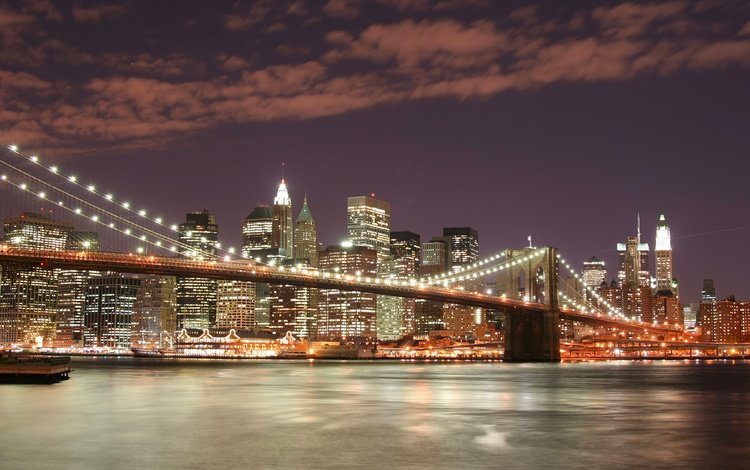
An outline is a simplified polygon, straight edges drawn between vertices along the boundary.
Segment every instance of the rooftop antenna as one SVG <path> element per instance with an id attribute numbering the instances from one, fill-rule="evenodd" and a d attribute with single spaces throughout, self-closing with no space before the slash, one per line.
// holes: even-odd
<path id="1" fill-rule="evenodd" d="M 529 244 L 528 248 L 533 248 L 532 242 L 532 238 L 531 235 L 528 235 L 527 239 Z"/>
<path id="2" fill-rule="evenodd" d="M 282 167 L 282 184 L 285 180 L 285 163 L 283 162 L 281 163 Z"/>
<path id="3" fill-rule="evenodd" d="M 637 235 L 638 245 L 640 246 L 641 237 L 640 222 L 640 214 L 638 211 L 637 216 Z"/>

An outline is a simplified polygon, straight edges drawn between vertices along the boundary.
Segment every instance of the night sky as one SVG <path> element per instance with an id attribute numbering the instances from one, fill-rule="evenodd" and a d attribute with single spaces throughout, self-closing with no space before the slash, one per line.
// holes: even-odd
<path id="1" fill-rule="evenodd" d="M 604 3 L 547 1 L 536 4 L 469 0 L 290 1 L 226 2 L 211 1 L 52 2 L 43 1 L 0 1 L 0 142 L 14 143 L 174 221 L 183 221 L 185 212 L 207 208 L 216 215 L 224 245 L 239 245 L 241 220 L 258 204 L 271 204 L 284 164 L 296 219 L 305 192 L 324 246 L 345 238 L 346 196 L 374 193 L 392 204 L 392 230 L 414 230 L 426 240 L 441 233 L 442 226 L 472 226 L 479 230 L 481 255 L 525 245 L 529 233 L 536 245 L 555 245 L 576 266 L 593 254 L 606 261 L 612 278 L 616 269 L 615 245 L 636 232 L 636 213 L 641 212 L 643 239 L 653 247 L 656 221 L 663 212 L 672 230 L 675 268 L 684 301 L 697 301 L 703 277 L 715 278 L 718 294 L 750 299 L 750 185 L 750 2 L 738 1 Z"/>

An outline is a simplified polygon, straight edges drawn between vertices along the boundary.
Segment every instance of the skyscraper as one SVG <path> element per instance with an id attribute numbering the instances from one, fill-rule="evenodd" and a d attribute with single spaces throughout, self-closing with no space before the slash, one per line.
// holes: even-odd
<path id="1" fill-rule="evenodd" d="M 0 343 L 33 343 L 39 336 L 46 344 L 55 337 L 58 292 L 59 271 L 42 267 L 30 267 L 6 265 L 3 269 L 0 285 Z M 49 250 L 64 250 L 68 243 L 68 237 L 74 229 L 72 225 L 54 220 L 46 215 L 37 213 L 25 212 L 18 216 L 6 219 L 4 225 L 3 241 L 21 248 Z"/>
<path id="2" fill-rule="evenodd" d="M 605 262 L 593 256 L 583 263 L 582 274 L 583 282 L 583 286 L 592 290 L 595 291 L 599 288 L 602 282 L 606 280 L 607 272 Z"/>
<path id="3" fill-rule="evenodd" d="M 174 336 L 176 329 L 176 278 L 172 276 L 165 276 L 150 274 L 143 277 L 137 292 L 133 308 L 133 344 L 144 346 L 158 346 L 164 332 L 170 335 Z"/>
<path id="4" fill-rule="evenodd" d="M 272 243 L 272 247 L 281 249 L 279 254 L 286 258 L 294 258 L 293 249 L 294 244 L 293 239 L 292 208 L 292 202 L 289 196 L 284 179 L 282 177 L 274 202 L 273 208 Z"/>
<path id="5" fill-rule="evenodd" d="M 646 243 L 641 243 L 640 222 L 640 217 L 638 216 L 636 236 L 627 237 L 626 243 L 617 243 L 619 271 L 618 272 L 618 279 L 620 286 L 628 285 L 635 286 L 650 286 L 649 253 L 649 245 Z"/>
<path id="6" fill-rule="evenodd" d="M 706 322 L 708 318 L 712 318 L 715 316 L 716 302 L 717 297 L 713 279 L 703 279 L 703 285 L 696 321 L 696 325 L 704 328 L 707 326 Z"/>
<path id="7" fill-rule="evenodd" d="M 216 317 L 217 284 L 215 280 L 191 277 L 179 277 L 177 281 L 177 328 L 197 328 L 206 329 L 214 324 Z M 179 257 L 200 260 L 215 259 L 217 253 L 218 233 L 219 228 L 213 216 L 206 210 L 194 213 L 187 213 L 186 222 L 179 225 L 179 240 L 182 246 Z"/>
<path id="8" fill-rule="evenodd" d="M 344 291 L 336 289 L 320 289 L 319 294 L 317 326 L 315 337 L 319 339 L 349 339 L 355 337 L 365 337 L 374 338 L 376 334 L 376 295 L 354 291 Z M 320 270 L 334 273 L 372 277 L 377 274 L 377 254 L 375 250 L 360 246 L 351 246 L 347 244 L 330 246 L 320 253 L 319 262 Z"/>
<path id="9" fill-rule="evenodd" d="M 228 280 L 221 280 L 217 282 L 217 300 L 216 327 L 226 329 L 250 329 L 256 327 L 255 314 L 255 302 L 256 298 L 255 287 L 255 283 L 246 281 Z"/>
<path id="10" fill-rule="evenodd" d="M 348 238 L 354 246 L 361 246 L 376 250 L 379 259 L 390 254 L 390 206 L 388 202 L 377 199 L 373 196 L 357 196 L 347 198 L 347 228 Z"/>
<path id="11" fill-rule="evenodd" d="M 450 241 L 443 238 L 433 238 L 431 241 L 423 243 L 421 249 L 421 265 L 424 269 L 423 274 L 428 275 L 432 274 L 432 271 L 439 272 L 444 272 L 449 268 L 450 250 Z"/>
<path id="12" fill-rule="evenodd" d="M 273 210 L 269 207 L 265 206 L 261 206 L 256 208 L 243 220 L 242 227 L 242 256 L 245 258 L 253 258 L 257 256 L 259 251 L 272 248 L 273 244 Z"/>
<path id="13" fill-rule="evenodd" d="M 133 309 L 140 280 L 115 274 L 103 276 L 89 279 L 89 284 L 86 295 L 86 303 L 84 309 L 84 345 L 119 348 L 130 348 L 133 325 Z"/>
<path id="14" fill-rule="evenodd" d="M 473 263 L 477 261 L 479 256 L 479 240 L 478 231 L 470 227 L 447 227 L 443 229 L 443 236 L 450 240 L 450 257 L 449 261 L 451 270 L 457 271 L 462 267 Z"/>
<path id="15" fill-rule="evenodd" d="M 417 279 L 420 262 L 421 250 L 420 235 L 407 231 L 393 231 L 391 235 L 391 253 L 392 263 L 391 272 L 395 279 L 402 281 Z M 395 298 L 396 302 L 394 310 L 395 315 L 383 318 L 378 318 L 378 329 L 384 339 L 397 339 L 406 335 L 414 335 L 416 331 L 415 318 L 415 299 Z"/>
<path id="16" fill-rule="evenodd" d="M 278 256 L 281 250 L 277 247 L 273 249 L 273 238 L 274 216 L 272 208 L 265 206 L 258 206 L 243 220 L 243 230 L 242 253 L 244 258 L 256 259 L 261 262 L 267 262 L 269 256 Z M 269 320 L 268 284 L 263 283 L 246 283 L 245 288 L 249 290 L 251 284 L 255 297 L 253 316 L 255 324 L 259 326 L 268 326 Z"/>
<path id="17" fill-rule="evenodd" d="M 58 273 L 58 291 L 55 345 L 59 347 L 67 347 L 82 344 L 83 338 L 84 309 L 89 278 L 101 276 L 99 271 L 60 269 Z M 69 233 L 66 249 L 77 251 L 99 251 L 99 237 L 97 232 L 91 232 L 74 231 Z"/>
<path id="18" fill-rule="evenodd" d="M 671 243 L 670 230 L 666 222 L 664 215 L 660 215 L 656 230 L 655 248 L 656 270 L 656 291 L 673 291 L 673 263 Z"/>
<path id="19" fill-rule="evenodd" d="M 309 208 L 306 195 L 302 207 L 296 222 L 294 234 L 294 258 L 301 260 L 305 259 L 309 260 L 310 266 L 317 267 L 318 263 L 318 251 L 316 225 Z"/>

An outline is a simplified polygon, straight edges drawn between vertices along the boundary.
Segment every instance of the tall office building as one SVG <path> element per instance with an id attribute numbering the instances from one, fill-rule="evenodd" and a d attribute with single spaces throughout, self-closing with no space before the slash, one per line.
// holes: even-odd
<path id="1" fill-rule="evenodd" d="M 366 247 L 376 251 L 379 259 L 390 254 L 390 206 L 388 202 L 377 199 L 373 196 L 357 196 L 347 198 L 347 228 L 348 238 L 354 246 Z"/>
<path id="2" fill-rule="evenodd" d="M 120 275 L 106 275 L 89 279 L 84 310 L 84 330 L 83 334 L 85 346 L 93 346 L 119 348 L 130 348 L 133 329 L 133 312 L 137 291 L 141 280 Z"/>
<path id="3" fill-rule="evenodd" d="M 302 207 L 296 222 L 294 233 L 294 258 L 300 260 L 309 259 L 309 265 L 316 268 L 318 264 L 318 256 L 317 235 L 315 222 L 309 208 L 306 195 Z"/>
<path id="4" fill-rule="evenodd" d="M 363 337 L 374 338 L 376 334 L 376 295 L 354 291 L 344 291 L 336 289 L 320 289 L 319 293 L 316 338 L 333 340 L 359 338 Z M 319 264 L 321 271 L 347 275 L 359 275 L 365 277 L 374 277 L 377 273 L 377 251 L 361 246 L 351 246 L 347 244 L 330 246 L 320 253 Z"/>
<path id="5" fill-rule="evenodd" d="M 206 329 L 214 325 L 216 317 L 217 285 L 215 280 L 203 278 L 187 277 L 178 277 L 177 282 L 177 329 L 194 328 Z M 179 225 L 179 241 L 183 247 L 179 252 L 180 257 L 201 260 L 208 260 L 215 259 L 217 254 L 218 232 L 219 228 L 213 216 L 206 210 L 194 213 L 187 213 L 186 222 Z"/>
<path id="6" fill-rule="evenodd" d="M 443 229 L 443 236 L 450 240 L 450 257 L 449 262 L 451 270 L 457 271 L 462 267 L 473 263 L 477 261 L 479 257 L 479 240 L 478 231 L 470 227 L 448 227 Z"/>
<path id="7" fill-rule="evenodd" d="M 656 229 L 655 249 L 656 269 L 656 291 L 670 291 L 674 292 L 676 284 L 673 275 L 673 261 L 671 243 L 670 229 L 666 222 L 664 215 L 661 215 Z"/>
<path id="8" fill-rule="evenodd" d="M 373 196 L 356 196 L 347 198 L 347 228 L 348 238 L 354 246 L 364 247 L 377 251 L 377 275 L 381 277 L 391 276 L 393 263 L 390 251 L 390 203 L 377 199 Z M 381 339 L 394 339 L 394 329 L 401 329 L 396 325 L 401 308 L 401 300 L 395 297 L 379 295 L 376 297 L 377 323 L 377 337 Z"/>
<path id="9" fill-rule="evenodd" d="M 696 321 L 696 325 L 703 327 L 705 331 L 704 319 L 715 316 L 716 302 L 717 297 L 713 279 L 704 279 Z"/>
<path id="10" fill-rule="evenodd" d="M 255 283 L 246 281 L 228 280 L 217 281 L 217 301 L 216 328 L 242 330 L 254 328 L 256 326 L 255 313 L 255 302 L 256 298 Z"/>
<path id="11" fill-rule="evenodd" d="M 391 247 L 390 272 L 394 278 L 400 281 L 409 281 L 417 278 L 420 263 L 421 253 L 420 235 L 407 231 L 393 231 L 391 235 Z M 393 299 L 394 305 L 386 309 L 386 312 L 391 314 L 378 319 L 379 338 L 390 340 L 396 339 L 408 335 L 414 335 L 416 331 L 415 316 L 415 299 L 389 297 L 388 299 Z"/>
<path id="12" fill-rule="evenodd" d="M 83 341 L 83 335 L 84 309 L 89 278 L 101 276 L 99 271 L 60 269 L 58 273 L 58 291 L 55 345 L 61 347 L 80 346 Z M 97 232 L 81 231 L 74 231 L 69 233 L 66 249 L 76 251 L 99 251 L 99 236 Z"/>
<path id="13" fill-rule="evenodd" d="M 593 256 L 586 261 L 584 261 L 582 271 L 583 286 L 594 291 L 596 291 L 606 279 L 607 273 L 605 262 Z"/>
<path id="14" fill-rule="evenodd" d="M 269 207 L 265 206 L 256 207 L 243 221 L 242 226 L 242 256 L 245 258 L 253 258 L 258 256 L 258 252 L 264 250 L 271 249 L 273 245 L 273 210 Z"/>
<path id="15" fill-rule="evenodd" d="M 294 243 L 293 239 L 292 208 L 292 202 L 289 196 L 284 179 L 282 177 L 274 202 L 272 216 L 273 220 L 272 231 L 272 247 L 280 249 L 280 255 L 286 258 L 294 258 L 293 249 Z"/>
<path id="16" fill-rule="evenodd" d="M 279 254 L 281 250 L 277 247 L 273 249 L 273 238 L 274 216 L 272 207 L 258 206 L 243 220 L 243 231 L 242 254 L 244 258 L 250 258 L 264 263 L 275 257 L 281 258 Z M 268 327 L 270 311 L 268 296 L 269 285 L 265 283 L 247 283 L 245 287 L 249 289 L 251 284 L 255 294 L 254 309 L 252 313 L 255 325 L 262 327 Z"/>
<path id="17" fill-rule="evenodd" d="M 637 230 L 637 235 L 628 237 L 626 243 L 617 243 L 619 271 L 618 272 L 618 279 L 620 286 L 628 285 L 635 286 L 650 286 L 649 253 L 649 245 L 646 243 L 641 243 L 640 222 L 640 218 L 638 215 Z"/>
<path id="18" fill-rule="evenodd" d="M 311 331 L 314 330 L 317 308 L 317 290 L 310 288 L 292 285 L 271 284 L 268 290 L 269 327 L 283 337 L 288 331 L 298 338 L 307 338 L 311 336 Z M 315 268 L 309 265 L 309 258 L 294 260 L 283 260 L 282 264 L 289 268 L 299 268 L 304 266 L 309 270 L 315 270 Z"/>
<path id="19" fill-rule="evenodd" d="M 43 267 L 29 267 L 6 265 L 3 269 L 0 285 L 0 343 L 33 343 L 40 337 L 44 343 L 50 343 L 55 336 L 58 293 L 59 270 L 47 269 Z M 54 250 L 64 250 L 68 243 L 68 237 L 74 229 L 72 225 L 54 220 L 48 216 L 37 213 L 25 212 L 16 217 L 5 219 L 4 226 L 3 241 L 14 246 L 31 249 Z"/>
<path id="20" fill-rule="evenodd" d="M 433 238 L 431 241 L 423 243 L 421 247 L 421 265 L 425 270 L 424 275 L 432 275 L 431 271 L 444 272 L 449 269 L 450 251 L 450 241 L 444 238 Z"/>
<path id="21" fill-rule="evenodd" d="M 176 278 L 172 276 L 165 276 L 150 274 L 143 277 L 137 291 L 133 309 L 133 321 L 132 344 L 140 346 L 162 346 L 161 342 L 165 334 L 174 337 L 177 328 L 176 319 Z"/>

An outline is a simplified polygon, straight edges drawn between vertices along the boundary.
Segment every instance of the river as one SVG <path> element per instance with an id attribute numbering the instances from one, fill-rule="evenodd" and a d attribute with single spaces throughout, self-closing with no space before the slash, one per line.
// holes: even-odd
<path id="1" fill-rule="evenodd" d="M 53 385 L 0 385 L 0 469 L 70 469 L 337 468 L 587 468 L 750 468 L 750 362 L 628 361 L 545 364 L 282 361 L 190 361 L 135 359 L 74 359 L 72 379 Z"/>

